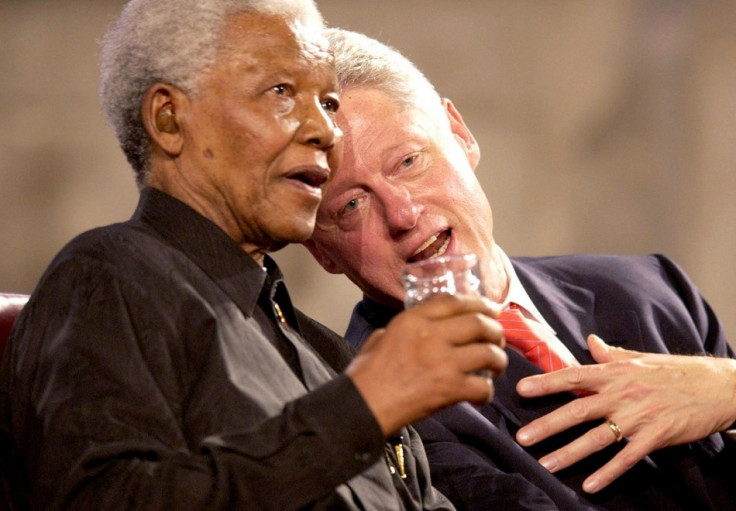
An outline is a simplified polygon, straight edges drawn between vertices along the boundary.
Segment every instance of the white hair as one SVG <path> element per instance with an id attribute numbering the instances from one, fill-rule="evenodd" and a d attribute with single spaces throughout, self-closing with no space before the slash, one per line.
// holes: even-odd
<path id="1" fill-rule="evenodd" d="M 395 99 L 398 104 L 411 107 L 419 107 L 432 114 L 445 118 L 440 97 L 433 85 L 415 65 L 395 49 L 363 34 L 336 28 L 327 28 L 324 33 L 330 44 L 330 48 L 334 55 L 340 90 L 344 90 L 353 87 L 363 87 L 377 89 Z"/>
<path id="2" fill-rule="evenodd" d="M 141 111 L 143 97 L 150 86 L 157 82 L 167 83 L 191 94 L 196 94 L 199 81 L 205 71 L 215 65 L 219 37 L 227 17 L 239 13 L 274 14 L 284 18 L 298 20 L 304 25 L 323 29 L 323 20 L 313 0 L 131 0 L 124 8 L 117 20 L 110 26 L 101 43 L 101 62 L 100 101 L 122 149 L 136 174 L 138 185 L 143 184 L 150 169 L 151 143 L 142 122 Z"/>

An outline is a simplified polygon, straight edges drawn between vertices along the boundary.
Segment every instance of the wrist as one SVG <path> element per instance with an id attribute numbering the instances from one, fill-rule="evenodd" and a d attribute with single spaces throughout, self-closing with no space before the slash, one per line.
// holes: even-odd
<path id="1" fill-rule="evenodd" d="M 728 358 L 722 359 L 726 385 L 722 386 L 728 397 L 728 406 L 726 416 L 724 422 L 725 424 L 723 429 L 736 439 L 736 360 Z"/>

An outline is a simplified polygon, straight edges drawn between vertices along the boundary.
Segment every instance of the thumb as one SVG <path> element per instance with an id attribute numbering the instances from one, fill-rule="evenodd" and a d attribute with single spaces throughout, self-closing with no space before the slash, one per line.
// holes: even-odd
<path id="1" fill-rule="evenodd" d="M 605 341 L 595 334 L 590 334 L 587 339 L 588 346 L 592 356 L 597 363 L 604 363 L 633 358 L 640 356 L 640 353 L 632 350 L 628 350 L 608 345 Z"/>

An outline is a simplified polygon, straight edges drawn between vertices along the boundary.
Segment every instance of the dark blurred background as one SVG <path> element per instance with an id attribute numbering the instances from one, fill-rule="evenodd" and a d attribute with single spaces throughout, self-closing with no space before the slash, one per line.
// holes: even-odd
<path id="1" fill-rule="evenodd" d="M 683 266 L 724 321 L 733 343 L 736 339 L 736 33 L 736 1 L 639 0 L 317 0 L 327 24 L 364 32 L 392 45 L 414 60 L 441 92 L 455 102 L 479 142 L 483 154 L 478 173 L 494 209 L 497 240 L 509 255 L 541 255 L 583 252 L 666 253 Z M 117 0 L 2 0 L 0 10 L 0 290 L 30 292 L 53 255 L 74 235 L 89 228 L 129 218 L 138 197 L 133 177 L 97 103 L 98 38 L 125 2 Z M 324 274 L 303 248 L 295 245 L 277 253 L 297 306 L 341 333 L 359 292 L 343 277 Z M 533 209 L 519 203 L 522 196 L 533 202 Z"/>

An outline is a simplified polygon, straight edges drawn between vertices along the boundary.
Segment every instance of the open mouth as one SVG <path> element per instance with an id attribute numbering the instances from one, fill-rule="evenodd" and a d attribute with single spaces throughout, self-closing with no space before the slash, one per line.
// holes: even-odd
<path id="1" fill-rule="evenodd" d="M 447 229 L 431 237 L 417 249 L 413 255 L 407 259 L 408 263 L 419 261 L 443 255 L 446 251 L 451 239 L 451 229 Z"/>
<path id="2" fill-rule="evenodd" d="M 329 177 L 329 173 L 327 170 L 317 167 L 309 168 L 298 169 L 293 171 L 287 175 L 287 178 L 293 180 L 298 181 L 312 188 L 319 188 L 326 183 Z"/>

